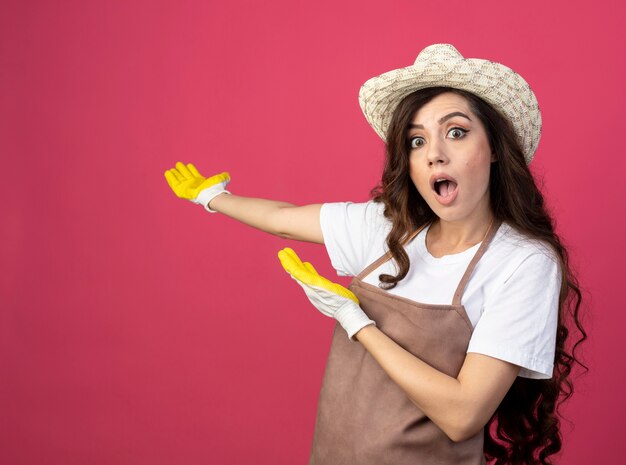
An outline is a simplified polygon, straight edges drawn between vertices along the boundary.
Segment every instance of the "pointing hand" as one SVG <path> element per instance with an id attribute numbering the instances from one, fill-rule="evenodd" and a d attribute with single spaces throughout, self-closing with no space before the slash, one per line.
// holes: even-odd
<path id="1" fill-rule="evenodd" d="M 225 189 L 230 181 L 230 175 L 226 172 L 207 178 L 203 177 L 198 171 L 192 163 L 185 165 L 179 161 L 175 167 L 165 172 L 165 177 L 169 185 L 173 191 L 178 197 L 192 201 L 194 203 L 202 205 L 208 211 L 214 213 L 208 206 L 209 202 L 215 197 L 223 193 L 231 193 Z"/>

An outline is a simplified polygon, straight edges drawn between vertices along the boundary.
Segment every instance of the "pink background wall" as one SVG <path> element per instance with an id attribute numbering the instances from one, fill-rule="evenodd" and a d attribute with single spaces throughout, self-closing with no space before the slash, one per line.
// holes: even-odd
<path id="1" fill-rule="evenodd" d="M 533 85 L 542 109 L 545 130 L 533 165 L 587 292 L 589 343 L 584 347 L 592 371 L 576 384 L 577 394 L 565 411 L 572 424 L 564 423 L 565 449 L 559 464 L 618 463 L 624 456 L 624 421 L 616 412 L 625 412 L 623 265 L 626 261 L 624 112 L 626 68 L 625 7 L 622 1 L 584 2 L 423 1 L 384 2 L 376 1 L 263 1 L 196 2 L 110 1 L 3 1 L 0 16 L 0 155 L 2 159 L 0 242 L 0 464 L 299 464 L 307 461 L 318 394 L 333 323 L 316 312 L 279 265 L 275 252 L 294 243 L 263 234 L 173 197 L 162 173 L 178 160 L 193 162 L 206 175 L 229 169 L 234 192 L 298 203 L 364 199 L 379 177 L 383 146 L 362 116 L 356 99 L 360 85 L 371 76 L 412 63 L 419 50 L 430 43 L 451 42 L 466 56 L 502 61 L 521 73 Z M 296 243 L 296 250 L 329 276 L 333 275 L 323 247 Z"/>

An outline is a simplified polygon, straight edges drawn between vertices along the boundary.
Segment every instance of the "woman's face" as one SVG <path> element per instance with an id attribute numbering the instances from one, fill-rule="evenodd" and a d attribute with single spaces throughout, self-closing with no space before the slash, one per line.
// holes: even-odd
<path id="1" fill-rule="evenodd" d="M 444 93 L 437 96 L 417 111 L 408 132 L 410 160 L 410 177 L 418 191 L 436 215 L 443 221 L 458 222 L 487 219 L 490 213 L 489 192 L 490 166 L 493 158 L 485 128 L 476 115 L 471 111 L 469 102 L 462 96 L 452 93 Z"/>

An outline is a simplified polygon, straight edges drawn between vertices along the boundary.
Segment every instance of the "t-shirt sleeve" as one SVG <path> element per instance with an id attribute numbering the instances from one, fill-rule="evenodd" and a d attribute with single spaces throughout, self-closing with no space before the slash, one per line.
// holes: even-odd
<path id="1" fill-rule="evenodd" d="M 326 248 L 332 265 L 340 276 L 355 276 L 363 270 L 369 263 L 373 245 L 379 245 L 380 241 L 376 240 L 385 224 L 385 219 L 382 213 L 384 208 L 382 204 L 370 201 L 365 203 L 357 203 L 347 202 L 323 204 L 320 214 L 320 222 Z"/>
<path id="2" fill-rule="evenodd" d="M 483 312 L 474 330 L 467 352 L 479 353 L 510 362 L 522 367 L 518 376 L 537 379 L 548 379 L 552 377 L 555 351 L 559 296 L 561 281 L 560 269 L 553 257 L 546 253 L 536 252 L 525 258 L 486 301 Z"/>

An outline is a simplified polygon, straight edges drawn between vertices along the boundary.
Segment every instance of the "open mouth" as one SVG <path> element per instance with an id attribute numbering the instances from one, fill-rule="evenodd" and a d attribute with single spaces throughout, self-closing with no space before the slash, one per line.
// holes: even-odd
<path id="1" fill-rule="evenodd" d="M 433 188 L 438 195 L 442 197 L 447 197 L 453 193 L 457 189 L 457 185 L 455 182 L 448 179 L 443 178 L 435 180 Z"/>
<path id="2" fill-rule="evenodd" d="M 435 200 L 440 204 L 444 206 L 451 206 L 455 201 L 459 192 L 458 184 L 456 180 L 450 176 L 444 173 L 434 173 L 430 178 L 430 184 L 434 194 Z"/>

